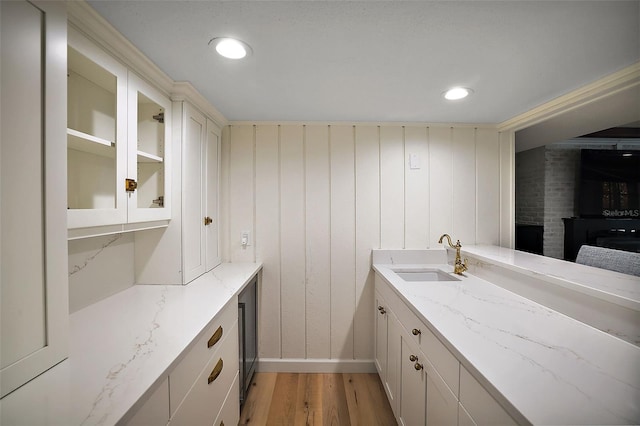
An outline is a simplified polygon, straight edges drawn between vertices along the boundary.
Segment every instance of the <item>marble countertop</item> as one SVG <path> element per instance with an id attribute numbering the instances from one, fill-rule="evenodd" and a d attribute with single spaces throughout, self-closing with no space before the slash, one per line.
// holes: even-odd
<path id="1" fill-rule="evenodd" d="M 565 261 L 501 247 L 486 245 L 469 245 L 462 248 L 461 253 L 463 257 L 467 255 L 498 264 L 508 269 L 546 280 L 546 281 L 635 310 L 640 312 L 640 277 L 620 273 L 584 265 L 571 263 Z"/>
<path id="2" fill-rule="evenodd" d="M 185 286 L 151 285 L 136 285 L 70 315 L 70 345 L 69 358 L 36 378 L 0 401 L 0 424 L 5 425 L 75 425 L 92 424 L 105 425 L 117 423 L 137 401 L 178 362 L 181 354 L 222 308 L 238 294 L 263 265 L 253 263 L 230 263 L 221 265 Z"/>
<path id="3" fill-rule="evenodd" d="M 404 282 L 392 270 L 401 264 L 403 269 L 424 267 L 426 263 L 451 273 L 453 269 L 439 249 L 426 256 L 415 251 L 404 259 L 401 253 L 378 255 L 374 252 L 374 268 L 400 297 L 432 330 L 471 373 L 485 386 L 489 386 L 494 397 L 505 402 L 515 419 L 522 418 L 533 424 L 637 424 L 640 420 L 640 348 L 598 330 L 493 284 L 466 273 L 459 281 L 420 283 Z"/>

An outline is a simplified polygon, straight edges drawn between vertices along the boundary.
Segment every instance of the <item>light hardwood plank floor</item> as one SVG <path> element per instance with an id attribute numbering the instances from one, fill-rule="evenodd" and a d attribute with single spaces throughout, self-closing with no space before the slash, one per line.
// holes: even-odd
<path id="1" fill-rule="evenodd" d="M 395 418 L 377 374 L 264 373 L 255 373 L 251 388 L 241 414 L 240 425 L 296 426 L 300 425 L 311 426 L 397 426 Z"/>

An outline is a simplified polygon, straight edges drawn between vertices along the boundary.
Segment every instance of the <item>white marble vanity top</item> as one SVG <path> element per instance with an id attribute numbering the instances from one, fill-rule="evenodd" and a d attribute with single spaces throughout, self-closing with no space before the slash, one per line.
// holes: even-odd
<path id="1" fill-rule="evenodd" d="M 400 252 L 381 251 L 373 256 L 374 268 L 407 304 L 442 340 L 449 349 L 482 384 L 489 387 L 496 399 L 508 402 L 508 407 L 514 418 L 541 425 L 560 424 L 638 424 L 640 420 L 640 348 L 467 273 L 457 281 L 418 283 L 405 282 L 391 270 L 401 264 L 403 268 L 435 267 L 451 273 L 453 269 L 442 256 L 443 250 L 414 251 L 404 259 Z M 496 250 L 505 257 L 507 252 Z"/>
<path id="2" fill-rule="evenodd" d="M 173 367 L 184 350 L 215 316 L 249 281 L 263 265 L 252 263 L 231 263 L 221 265 L 185 286 L 149 285 L 137 285 L 72 314 L 70 318 L 70 347 L 69 358 L 36 378 L 0 401 L 0 422 L 3 426 L 24 425 L 108 425 L 117 423 L 149 388 Z"/>

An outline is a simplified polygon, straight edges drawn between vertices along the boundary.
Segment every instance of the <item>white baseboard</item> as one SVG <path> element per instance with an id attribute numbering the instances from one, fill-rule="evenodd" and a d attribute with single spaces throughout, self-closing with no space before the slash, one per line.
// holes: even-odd
<path id="1" fill-rule="evenodd" d="M 259 358 L 256 371 L 261 372 L 280 372 L 303 373 L 376 373 L 377 371 L 373 360 L 331 359 L 287 359 L 265 358 Z"/>

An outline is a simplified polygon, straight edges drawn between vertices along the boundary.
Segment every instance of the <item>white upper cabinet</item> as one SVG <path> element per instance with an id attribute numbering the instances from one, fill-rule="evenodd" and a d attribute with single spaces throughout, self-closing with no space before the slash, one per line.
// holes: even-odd
<path id="1" fill-rule="evenodd" d="M 173 205 L 174 211 L 171 223 L 168 228 L 136 233 L 136 282 L 140 284 L 186 284 L 220 264 L 218 233 L 219 225 L 219 209 L 218 194 L 221 144 L 219 127 L 202 113 L 186 101 L 174 101 L 173 106 L 173 145 L 176 161 L 173 170 L 174 192 Z"/>
<path id="2" fill-rule="evenodd" d="M 168 98 L 138 77 L 118 61 L 81 34 L 71 26 L 68 35 L 68 102 L 67 106 L 68 210 L 68 229 L 75 229 L 170 219 L 170 168 L 170 102 Z"/>
<path id="3" fill-rule="evenodd" d="M 128 223 L 168 219 L 171 217 L 170 200 L 171 165 L 170 160 L 170 139 L 171 103 L 169 99 L 130 71 L 128 77 L 128 165 L 127 179 L 135 181 L 135 190 L 127 190 L 128 206 Z"/>
<path id="4" fill-rule="evenodd" d="M 2 124 L 0 128 L 0 177 L 2 201 L 0 205 L 1 262 L 0 321 L 0 397 L 7 394 L 64 359 L 68 352 L 68 289 L 67 270 L 65 165 L 66 161 L 65 145 L 66 55 L 59 48 L 66 45 L 66 15 L 64 2 L 1 1 L 0 6 L 1 25 L 0 62 Z"/>

